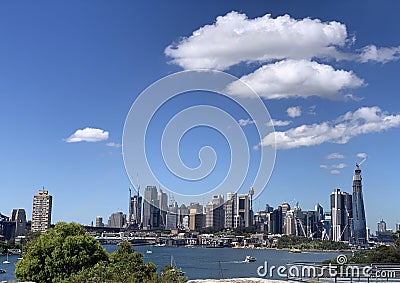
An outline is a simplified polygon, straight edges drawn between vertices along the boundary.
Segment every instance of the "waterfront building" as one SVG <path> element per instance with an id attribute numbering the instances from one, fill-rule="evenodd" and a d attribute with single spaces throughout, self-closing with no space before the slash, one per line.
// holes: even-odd
<path id="1" fill-rule="evenodd" d="M 399 231 L 400 229 L 400 223 L 396 223 L 396 231 Z"/>
<path id="2" fill-rule="evenodd" d="M 96 225 L 95 227 L 104 227 L 103 218 L 104 217 L 98 216 L 96 218 L 96 222 L 95 226 Z"/>
<path id="3" fill-rule="evenodd" d="M 185 204 L 181 204 L 178 211 L 178 227 L 180 227 L 180 226 L 185 229 L 188 229 L 189 227 L 189 209 Z M 186 217 L 187 216 L 186 220 L 187 220 L 186 226 L 184 223 L 184 217 Z"/>
<path id="4" fill-rule="evenodd" d="M 334 241 L 348 241 L 351 239 L 352 223 L 352 195 L 345 192 L 341 192 L 340 189 L 335 189 L 330 197 L 331 211 L 331 232 L 330 239 Z"/>
<path id="5" fill-rule="evenodd" d="M 31 228 L 32 232 L 44 232 L 49 229 L 51 225 L 52 203 L 52 197 L 47 190 L 41 189 L 43 190 L 39 190 L 38 194 L 34 196 L 33 201 L 32 217 L 32 221 Z"/>
<path id="6" fill-rule="evenodd" d="M 160 226 L 160 218 L 161 214 L 160 213 L 158 195 L 157 188 L 154 186 L 147 186 L 145 189 L 144 197 L 143 210 L 143 229 L 150 229 L 159 228 Z"/>
<path id="7" fill-rule="evenodd" d="M 10 221 L 15 222 L 15 231 L 14 233 L 15 237 L 22 236 L 24 236 L 26 232 L 26 223 L 27 225 L 26 217 L 26 213 L 24 209 L 13 209 L 11 213 L 10 220 Z"/>
<path id="8" fill-rule="evenodd" d="M 358 164 L 356 164 L 355 174 L 353 177 L 353 197 L 352 201 L 353 201 L 353 230 L 354 244 L 357 246 L 365 247 L 369 244 L 367 243 L 366 226 L 366 221 L 364 205 L 363 199 L 362 184 L 361 170 Z"/>
<path id="9" fill-rule="evenodd" d="M 108 221 L 108 227 L 117 228 L 121 228 L 125 227 L 127 223 L 126 216 L 123 212 L 118 212 L 111 214 Z"/>

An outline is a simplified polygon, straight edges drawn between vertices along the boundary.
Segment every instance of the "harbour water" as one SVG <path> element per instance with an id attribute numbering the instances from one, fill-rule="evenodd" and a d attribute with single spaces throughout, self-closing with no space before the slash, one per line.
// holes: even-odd
<path id="1" fill-rule="evenodd" d="M 336 252 L 311 252 L 291 253 L 285 250 L 269 250 L 247 249 L 219 248 L 189 247 L 167 247 L 145 246 L 136 246 L 135 250 L 143 254 L 143 260 L 146 262 L 151 262 L 155 263 L 159 270 L 164 266 L 171 263 L 171 256 L 175 265 L 183 270 L 189 279 L 209 279 L 232 278 L 258 277 L 257 268 L 267 262 L 269 267 L 273 266 L 277 267 L 288 263 L 299 262 L 307 262 L 318 263 L 324 260 L 336 258 L 340 253 Z M 0 274 L 0 281 L 4 281 L 16 280 L 14 274 L 15 264 L 19 257 L 9 255 L 10 264 L 2 264 L 6 257 L 0 255 L 0 268 L 8 271 L 4 274 Z M 268 279 L 285 279 L 275 274 L 268 274 L 263 278 Z M 247 263 L 243 261 L 247 255 L 255 257 L 257 261 Z M 105 245 L 106 251 L 111 252 L 117 249 L 117 245 Z M 146 250 L 151 250 L 151 253 L 147 253 Z"/>

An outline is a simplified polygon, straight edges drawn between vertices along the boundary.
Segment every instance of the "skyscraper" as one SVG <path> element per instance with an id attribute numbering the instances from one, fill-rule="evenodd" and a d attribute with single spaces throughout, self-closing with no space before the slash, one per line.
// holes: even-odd
<path id="1" fill-rule="evenodd" d="M 160 226 L 160 213 L 158 195 L 157 188 L 154 186 L 147 186 L 145 189 L 144 197 L 143 210 L 143 227 L 144 229 L 148 229 L 159 228 Z"/>
<path id="2" fill-rule="evenodd" d="M 10 220 L 16 223 L 15 226 L 15 237 L 25 235 L 26 229 L 26 214 L 24 209 L 13 209 L 11 213 Z"/>
<path id="3" fill-rule="evenodd" d="M 33 201 L 32 219 L 31 230 L 34 232 L 44 232 L 50 228 L 51 224 L 52 202 L 52 196 L 48 194 L 48 191 L 43 189 L 44 190 L 39 190 L 38 194 L 34 196 Z"/>
<path id="4" fill-rule="evenodd" d="M 366 222 L 364 206 L 362 190 L 362 183 L 361 170 L 358 164 L 356 164 L 355 174 L 353 177 L 353 230 L 354 244 L 358 246 L 365 246 L 367 243 L 366 226 Z"/>
<path id="5" fill-rule="evenodd" d="M 352 196 L 345 192 L 341 192 L 340 189 L 335 189 L 330 197 L 331 209 L 331 240 L 336 241 L 348 241 L 351 239 L 352 223 L 351 219 L 352 215 Z"/>
<path id="6" fill-rule="evenodd" d="M 131 189 L 129 188 L 130 195 L 129 200 L 129 214 L 128 219 L 129 225 L 132 225 L 137 228 L 140 227 L 141 223 L 142 203 L 142 198 L 139 194 L 139 189 L 138 192 L 133 197 L 131 194 Z"/>

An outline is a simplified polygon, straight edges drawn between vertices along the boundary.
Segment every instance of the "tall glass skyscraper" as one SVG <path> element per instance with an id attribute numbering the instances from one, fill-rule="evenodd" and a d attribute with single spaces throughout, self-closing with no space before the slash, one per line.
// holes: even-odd
<path id="1" fill-rule="evenodd" d="M 353 230 L 354 244 L 358 246 L 362 246 L 363 247 L 367 245 L 366 225 L 366 221 L 364 205 L 363 199 L 362 188 L 362 183 L 361 170 L 358 164 L 356 164 L 355 174 L 353 177 L 353 210 L 352 208 L 353 214 Z"/>

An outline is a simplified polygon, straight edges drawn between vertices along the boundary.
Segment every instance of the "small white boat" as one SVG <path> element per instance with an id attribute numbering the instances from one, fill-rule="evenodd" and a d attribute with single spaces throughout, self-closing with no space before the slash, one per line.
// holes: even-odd
<path id="1" fill-rule="evenodd" d="M 8 259 L 8 252 L 7 255 L 7 259 L 1 263 L 6 264 L 10 264 L 9 259 L 8 261 L 9 257 Z"/>
<path id="2" fill-rule="evenodd" d="M 152 254 L 152 251 L 151 250 L 147 250 L 146 253 L 148 254 Z"/>
<path id="3" fill-rule="evenodd" d="M 256 258 L 251 256 L 247 255 L 244 261 L 245 262 L 255 262 L 256 260 Z"/>

